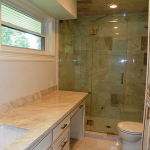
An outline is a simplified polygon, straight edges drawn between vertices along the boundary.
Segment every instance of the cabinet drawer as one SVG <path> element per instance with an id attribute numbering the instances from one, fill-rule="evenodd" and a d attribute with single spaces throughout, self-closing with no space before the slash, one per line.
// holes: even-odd
<path id="1" fill-rule="evenodd" d="M 81 103 L 71 112 L 70 117 L 72 118 L 78 111 L 78 110 L 82 108 L 85 102 L 84 100 L 82 103 Z"/>
<path id="2" fill-rule="evenodd" d="M 53 142 L 58 138 L 63 131 L 65 131 L 65 130 L 70 124 L 70 115 L 68 115 L 58 126 L 53 129 Z"/>
<path id="3" fill-rule="evenodd" d="M 52 142 L 52 132 L 51 132 L 43 138 L 32 150 L 46 150 L 51 146 Z"/>
<path id="4" fill-rule="evenodd" d="M 52 146 L 52 150 L 64 150 L 69 146 L 70 136 L 70 126 L 62 133 L 64 134 L 60 134 L 62 135 L 56 140 Z"/>

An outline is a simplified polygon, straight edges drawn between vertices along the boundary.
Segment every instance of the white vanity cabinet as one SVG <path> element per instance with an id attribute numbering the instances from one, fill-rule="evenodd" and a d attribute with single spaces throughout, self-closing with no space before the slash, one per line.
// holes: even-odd
<path id="1" fill-rule="evenodd" d="M 35 147 L 29 150 L 70 150 L 70 145 L 69 147 L 70 141 L 70 137 L 82 140 L 84 137 L 84 124 L 85 106 L 85 100 L 79 104 L 62 120 L 52 129 L 50 133 L 49 133 L 39 142 L 34 146 L 32 147 Z"/>
<path id="2" fill-rule="evenodd" d="M 68 146 L 69 148 L 70 134 L 70 113 L 66 118 L 61 121 L 54 129 L 39 142 L 34 146 L 35 147 L 30 149 L 32 150 L 65 150 Z"/>
<path id="3" fill-rule="evenodd" d="M 71 116 L 70 125 L 70 137 L 73 138 L 81 140 L 85 139 L 84 138 L 84 125 L 85 109 L 85 101 L 84 101 L 78 105 L 71 113 L 70 116 Z"/>

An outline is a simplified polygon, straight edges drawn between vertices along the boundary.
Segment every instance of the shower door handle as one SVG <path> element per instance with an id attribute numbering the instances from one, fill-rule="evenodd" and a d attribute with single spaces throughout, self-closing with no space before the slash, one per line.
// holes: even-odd
<path id="1" fill-rule="evenodd" d="M 124 73 L 121 73 L 121 84 L 123 84 L 124 77 Z"/>

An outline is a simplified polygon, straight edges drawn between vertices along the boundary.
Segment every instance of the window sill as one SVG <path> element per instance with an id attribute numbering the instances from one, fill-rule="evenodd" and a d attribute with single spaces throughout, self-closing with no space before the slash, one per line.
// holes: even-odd
<path id="1" fill-rule="evenodd" d="M 52 55 L 51 55 L 45 52 L 39 51 L 35 51 L 35 50 L 33 51 L 27 50 L 27 52 L 23 51 L 13 51 L 5 50 L 5 46 L 1 46 L 2 49 L 0 51 L 0 60 L 3 61 L 39 61 L 46 62 L 50 62 L 54 61 L 54 57 L 56 56 Z M 18 49 L 20 49 L 19 47 Z"/>

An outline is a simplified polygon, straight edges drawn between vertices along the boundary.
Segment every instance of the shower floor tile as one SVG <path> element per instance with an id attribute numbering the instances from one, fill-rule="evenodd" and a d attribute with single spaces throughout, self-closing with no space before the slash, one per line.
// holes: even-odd
<path id="1" fill-rule="evenodd" d="M 85 137 L 84 140 L 80 141 L 82 140 L 71 139 L 70 142 L 70 150 L 120 150 L 121 148 L 121 142 L 112 141 L 100 139 L 93 138 L 89 137 Z"/>

